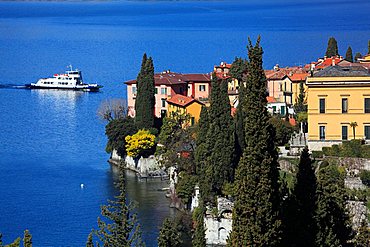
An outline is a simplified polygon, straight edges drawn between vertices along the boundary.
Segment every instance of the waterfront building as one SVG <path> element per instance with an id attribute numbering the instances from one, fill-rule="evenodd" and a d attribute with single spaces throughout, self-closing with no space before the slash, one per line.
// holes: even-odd
<path id="1" fill-rule="evenodd" d="M 285 69 L 280 69 L 278 65 L 276 65 L 273 70 L 266 70 L 265 73 L 267 81 L 267 84 L 268 96 L 275 98 L 277 101 L 286 103 L 288 106 L 292 105 L 293 101 L 292 96 L 293 95 L 292 90 L 292 80 L 290 79 L 288 75 L 289 71 Z"/>
<path id="2" fill-rule="evenodd" d="M 183 114 L 189 114 L 190 116 L 190 125 L 194 125 L 195 123 L 199 121 L 199 120 L 201 109 L 204 104 L 201 102 L 191 97 L 184 96 L 179 94 L 177 94 L 166 100 L 168 101 L 167 102 L 168 106 L 168 115 L 172 112 L 177 112 Z"/>
<path id="3" fill-rule="evenodd" d="M 308 88 L 308 145 L 310 150 L 320 150 L 325 146 L 330 146 L 334 144 L 339 144 L 346 140 L 354 139 L 354 135 L 359 139 L 363 139 L 370 140 L 370 74 L 368 69 L 362 66 L 331 66 L 314 73 L 306 79 L 306 84 Z M 356 122 L 355 134 L 351 125 Z"/>
<path id="4" fill-rule="evenodd" d="M 370 63 L 370 54 L 368 54 L 364 56 L 363 57 L 358 59 L 358 62 L 361 63 Z"/>
<path id="5" fill-rule="evenodd" d="M 290 79 L 292 82 L 292 100 L 293 100 L 292 104 L 294 105 L 298 102 L 298 98 L 300 94 L 300 85 L 302 82 L 304 89 L 305 97 L 304 101 L 305 105 L 307 102 L 307 87 L 305 84 L 306 78 L 310 74 L 304 71 L 300 71 L 292 74 L 291 73 L 288 75 Z"/>
<path id="6" fill-rule="evenodd" d="M 210 75 L 206 74 L 184 74 L 172 72 L 168 70 L 154 75 L 155 85 L 155 108 L 154 113 L 156 117 L 163 117 L 167 115 L 168 110 L 168 106 L 167 99 L 168 99 L 175 95 L 181 95 L 191 97 L 200 101 L 204 101 L 208 100 L 208 96 L 210 91 Z M 127 93 L 128 113 L 131 117 L 135 117 L 135 105 L 136 101 L 137 85 L 136 80 L 132 80 L 124 82 L 127 86 Z"/>

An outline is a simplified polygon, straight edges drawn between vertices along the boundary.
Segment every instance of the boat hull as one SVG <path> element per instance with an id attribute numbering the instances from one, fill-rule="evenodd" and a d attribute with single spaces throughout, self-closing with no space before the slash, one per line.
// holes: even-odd
<path id="1" fill-rule="evenodd" d="M 99 90 L 102 86 L 95 86 L 77 87 L 67 87 L 49 86 L 41 86 L 29 84 L 26 84 L 25 86 L 30 89 L 46 89 L 63 90 L 81 91 L 92 92 L 98 92 Z"/>

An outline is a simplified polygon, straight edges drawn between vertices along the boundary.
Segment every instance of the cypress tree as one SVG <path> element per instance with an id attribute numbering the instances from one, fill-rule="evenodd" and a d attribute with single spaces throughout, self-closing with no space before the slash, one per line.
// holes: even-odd
<path id="1" fill-rule="evenodd" d="M 151 57 L 147 58 L 147 54 L 143 54 L 141 69 L 137 77 L 137 94 L 135 106 L 135 122 L 139 129 L 151 129 L 154 125 L 154 114 L 155 98 L 154 93 L 155 89 L 154 80 L 154 68 L 153 61 Z"/>
<path id="2" fill-rule="evenodd" d="M 193 247 L 205 247 L 206 245 L 205 235 L 204 220 L 205 209 L 202 202 L 200 202 L 200 206 L 194 210 L 193 215 L 194 213 L 194 217 L 193 221 L 195 222 L 195 228 L 194 235 L 192 241 L 192 243 Z"/>
<path id="3" fill-rule="evenodd" d="M 355 62 L 359 62 L 357 60 L 360 58 L 362 58 L 362 54 L 358 52 L 355 54 L 355 59 L 354 57 Z"/>
<path id="4" fill-rule="evenodd" d="M 330 37 L 329 39 L 327 48 L 325 56 L 326 55 L 327 57 L 331 57 L 339 55 L 338 51 L 338 47 L 337 42 L 334 37 Z"/>
<path id="5" fill-rule="evenodd" d="M 351 48 L 350 45 L 347 49 L 346 53 L 345 58 L 346 61 L 353 62 L 353 53 Z"/>
<path id="6" fill-rule="evenodd" d="M 245 136 L 246 146 L 236 171 L 235 184 L 235 202 L 233 212 L 233 224 L 228 246 L 278 246 L 280 241 L 281 236 L 279 213 L 280 200 L 279 193 L 279 185 L 278 181 L 279 175 L 277 158 L 278 156 L 274 143 L 274 132 L 273 128 L 269 122 L 269 115 L 266 108 L 266 79 L 262 65 L 262 57 L 263 51 L 260 45 L 260 36 L 255 46 L 253 46 L 249 38 L 248 53 L 249 58 L 248 75 L 246 81 L 246 98 L 245 110 L 247 117 L 245 123 Z"/>
<path id="7" fill-rule="evenodd" d="M 108 205 L 103 205 L 101 208 L 101 214 L 108 220 L 108 224 L 98 216 L 98 230 L 94 230 L 93 232 L 98 238 L 100 242 L 103 246 L 112 247 L 123 247 L 140 246 L 144 246 L 141 239 L 141 235 L 140 226 L 137 222 L 136 218 L 136 214 L 131 212 L 132 208 L 132 204 L 127 205 L 126 198 L 126 193 L 124 173 L 123 172 L 121 167 L 118 183 L 116 184 L 121 194 L 115 197 L 115 200 L 108 200 Z"/>
<path id="8" fill-rule="evenodd" d="M 327 166 L 319 169 L 317 180 L 318 181 L 317 192 L 317 199 L 315 217 L 317 223 L 316 246 L 324 247 L 339 246 L 347 246 L 350 239 L 351 232 L 349 218 L 345 206 L 345 196 L 344 177 L 335 165 L 328 164 Z"/>
<path id="9" fill-rule="evenodd" d="M 174 221 L 168 218 L 167 217 L 164 221 L 159 233 L 158 242 L 158 247 L 177 247 L 181 246 L 182 241 L 181 240 L 180 235 L 177 229 L 176 225 Z"/>
<path id="10" fill-rule="evenodd" d="M 317 185 L 315 173 L 312 164 L 307 147 L 302 150 L 300 160 L 291 202 L 292 204 L 290 209 L 287 213 L 289 214 L 288 221 L 285 225 L 287 227 L 285 237 L 286 246 L 307 247 L 314 246 L 316 233 L 316 223 L 314 219 L 315 213 L 316 191 Z"/>
<path id="11" fill-rule="evenodd" d="M 220 81 L 214 74 L 212 80 L 212 84 L 211 99 L 209 113 L 209 126 L 206 137 L 206 141 L 209 151 L 209 155 L 205 161 L 205 181 L 202 192 L 202 185 L 201 188 L 201 193 L 210 198 L 203 198 L 208 202 L 213 202 L 214 196 L 222 194 L 222 188 L 225 183 L 231 181 L 233 176 L 233 162 L 235 149 L 234 128 L 233 120 L 231 114 L 231 107 L 227 92 L 227 81 L 223 80 Z"/>
<path id="12" fill-rule="evenodd" d="M 238 92 L 238 98 L 239 102 L 237 108 L 236 116 L 235 118 L 236 144 L 237 160 L 241 156 L 242 150 L 245 148 L 244 125 L 245 114 L 243 110 L 243 106 L 245 103 L 244 99 L 245 97 L 245 89 L 243 81 L 243 77 L 247 71 L 247 61 L 241 58 L 236 57 L 231 67 L 229 73 L 233 79 L 234 78 L 238 80 L 239 87 Z"/>
<path id="13" fill-rule="evenodd" d="M 28 232 L 30 231 L 26 230 L 24 231 L 23 246 L 26 247 L 32 247 L 32 235 Z"/>
<path id="14" fill-rule="evenodd" d="M 209 127 L 209 122 L 208 111 L 206 107 L 202 106 L 200 114 L 200 118 L 198 124 L 196 143 L 196 147 L 194 156 L 195 156 L 196 169 L 196 173 L 200 179 L 200 181 L 204 181 L 205 177 L 205 169 L 206 161 L 208 157 L 210 152 L 209 147 L 207 140 L 207 134 Z M 205 190 L 202 187 L 201 191 Z M 202 186 L 205 183 L 201 183 Z M 200 195 L 203 196 L 203 194 Z"/>
<path id="15" fill-rule="evenodd" d="M 370 39 L 368 42 L 368 53 L 366 54 L 370 54 Z"/>
<path id="16" fill-rule="evenodd" d="M 0 247 L 3 247 L 2 237 L 2 233 L 0 233 Z"/>
<path id="17" fill-rule="evenodd" d="M 86 243 L 86 247 L 94 247 L 93 240 L 93 235 L 91 232 L 88 236 L 88 239 Z"/>

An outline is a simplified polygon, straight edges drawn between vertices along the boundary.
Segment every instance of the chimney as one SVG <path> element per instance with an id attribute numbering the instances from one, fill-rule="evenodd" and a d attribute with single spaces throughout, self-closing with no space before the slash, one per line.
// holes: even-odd
<path id="1" fill-rule="evenodd" d="M 279 65 L 277 63 L 273 68 L 274 71 L 279 71 Z"/>
<path id="2" fill-rule="evenodd" d="M 335 66 L 335 58 L 333 56 L 332 61 L 332 66 Z"/>

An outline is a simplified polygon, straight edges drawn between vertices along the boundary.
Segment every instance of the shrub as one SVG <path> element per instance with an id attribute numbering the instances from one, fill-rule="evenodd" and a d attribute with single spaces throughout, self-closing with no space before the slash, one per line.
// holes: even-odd
<path id="1" fill-rule="evenodd" d="M 363 184 L 364 184 L 369 187 L 370 187 L 370 171 L 364 170 L 363 169 L 360 173 L 360 178 Z"/>
<path id="2" fill-rule="evenodd" d="M 312 158 L 323 158 L 323 153 L 324 155 L 323 151 L 312 151 Z"/>

